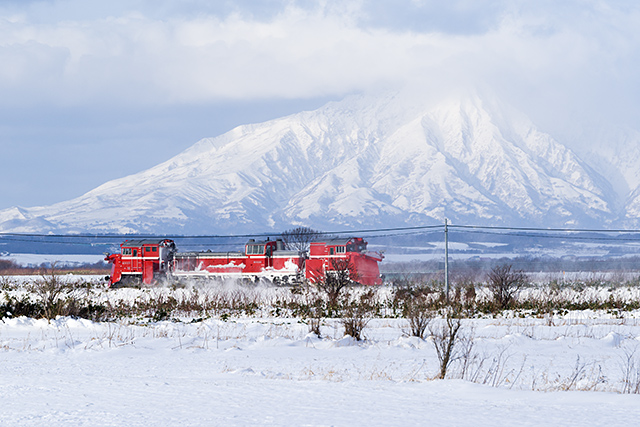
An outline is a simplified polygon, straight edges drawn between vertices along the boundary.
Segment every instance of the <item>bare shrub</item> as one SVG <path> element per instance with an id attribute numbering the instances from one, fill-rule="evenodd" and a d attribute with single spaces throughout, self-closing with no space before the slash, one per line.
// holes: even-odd
<path id="1" fill-rule="evenodd" d="M 433 317 L 433 314 L 426 301 L 422 300 L 417 301 L 409 301 L 405 308 L 405 316 L 409 324 L 410 335 L 423 339 L 427 328 Z"/>
<path id="2" fill-rule="evenodd" d="M 345 329 L 345 335 L 349 335 L 359 341 L 362 340 L 362 332 L 373 316 L 375 308 L 375 289 L 371 289 L 364 293 L 356 300 L 345 303 L 342 312 L 342 318 L 341 322 Z"/>
<path id="3" fill-rule="evenodd" d="M 0 290 L 6 291 L 10 291 L 15 289 L 17 284 L 16 283 L 11 277 L 3 274 L 0 274 Z"/>
<path id="4" fill-rule="evenodd" d="M 433 302 L 431 296 L 434 291 L 428 286 L 411 285 L 409 286 L 403 286 L 395 288 L 392 303 L 394 309 L 400 307 L 402 311 L 402 316 L 408 321 L 409 331 L 406 335 L 415 336 L 424 340 L 425 332 L 433 316 Z"/>
<path id="5" fill-rule="evenodd" d="M 322 233 L 311 228 L 301 226 L 282 232 L 281 237 L 288 250 L 305 251 L 309 250 L 310 243 L 314 240 L 318 239 L 322 234 Z"/>
<path id="6" fill-rule="evenodd" d="M 42 305 L 42 316 L 47 319 L 52 319 L 60 315 L 68 315 L 68 306 L 71 304 L 76 305 L 71 294 L 72 290 L 72 286 L 61 279 L 56 270 L 55 262 L 49 270 L 44 270 L 40 278 L 27 285 L 26 289 L 37 296 L 40 300 Z"/>
<path id="7" fill-rule="evenodd" d="M 40 317 L 42 314 L 42 304 L 32 301 L 29 295 L 23 295 L 19 298 L 6 293 L 4 296 L 4 302 L 0 304 L 0 319 L 7 317 L 18 317 L 22 316 L 31 317 Z"/>
<path id="8" fill-rule="evenodd" d="M 566 391 L 574 389 L 578 389 L 586 391 L 594 390 L 598 384 L 604 382 L 604 379 L 602 375 L 602 369 L 593 362 L 589 363 L 581 362 L 579 354 L 576 358 L 576 363 L 572 371 L 565 379 L 561 381 L 558 387 L 561 390 Z M 585 384 L 578 388 L 578 383 L 583 383 Z"/>
<path id="9" fill-rule="evenodd" d="M 455 313 L 448 311 L 445 315 L 444 319 L 440 322 L 438 327 L 430 326 L 430 331 L 433 338 L 433 342 L 436 350 L 436 354 L 439 362 L 439 379 L 445 379 L 450 364 L 459 357 L 460 343 L 459 337 L 462 325 L 460 317 L 455 317 Z"/>
<path id="10" fill-rule="evenodd" d="M 461 284 L 462 292 L 462 303 L 465 308 L 471 308 L 475 305 L 476 295 L 477 295 L 474 282 L 470 280 L 465 282 Z"/>
<path id="11" fill-rule="evenodd" d="M 171 318 L 178 305 L 178 302 L 175 297 L 171 296 L 163 295 L 157 295 L 156 297 L 150 300 L 148 308 L 149 314 L 153 321 L 160 321 L 167 320 Z"/>
<path id="12" fill-rule="evenodd" d="M 436 292 L 431 286 L 423 284 L 417 284 L 415 285 L 410 285 L 394 286 L 391 300 L 389 301 L 390 307 L 396 314 L 399 311 L 402 317 L 407 318 L 410 306 L 415 304 L 422 305 L 435 309 L 433 302 L 433 297 Z"/>
<path id="13" fill-rule="evenodd" d="M 623 382 L 622 394 L 640 394 L 640 367 L 636 358 L 636 354 L 637 348 L 630 350 L 625 350 L 621 365 L 623 376 L 622 384 Z"/>
<path id="14" fill-rule="evenodd" d="M 309 332 L 321 337 L 321 324 L 326 312 L 326 302 L 316 290 L 308 286 L 304 286 L 297 289 L 295 292 L 301 294 L 303 299 L 302 303 L 297 304 L 293 303 L 291 305 L 301 316 L 307 320 L 307 324 L 309 327 Z"/>
<path id="15" fill-rule="evenodd" d="M 315 334 L 318 338 L 322 338 L 320 326 L 321 328 L 322 319 L 317 317 L 310 317 L 308 320 L 309 332 Z"/>
<path id="16" fill-rule="evenodd" d="M 504 265 L 493 267 L 488 274 L 488 287 L 493 297 L 494 303 L 501 309 L 509 308 L 515 301 L 518 292 L 528 281 L 527 276 L 520 270 L 512 270 L 511 264 L 504 264 Z"/>
<path id="17" fill-rule="evenodd" d="M 321 331 L 320 327 L 324 316 L 325 310 L 325 303 L 319 297 L 310 305 L 309 318 L 309 332 L 316 334 L 320 339 L 321 335 Z"/>
<path id="18" fill-rule="evenodd" d="M 514 372 L 512 371 L 505 371 L 508 360 L 511 358 L 511 354 L 507 353 L 507 347 L 505 347 L 496 352 L 492 353 L 490 356 L 485 354 L 475 366 L 469 377 L 470 381 L 482 384 L 489 385 L 493 387 L 497 387 L 507 381 L 508 376 Z M 522 367 L 524 367 L 525 358 L 523 361 Z"/>
<path id="19" fill-rule="evenodd" d="M 362 340 L 362 331 L 366 326 L 370 319 L 366 315 L 365 311 L 359 305 L 350 305 L 344 309 L 343 314 L 344 312 L 341 322 L 345 330 L 345 335 L 348 335 L 354 338 L 358 341 Z"/>
<path id="20" fill-rule="evenodd" d="M 330 309 L 335 309 L 338 305 L 338 300 L 343 289 L 353 284 L 357 278 L 350 261 L 346 259 L 331 259 L 329 271 L 326 271 L 325 276 L 321 281 L 317 283 L 317 287 L 326 293 Z"/>
<path id="21" fill-rule="evenodd" d="M 180 294 L 179 298 L 177 300 L 176 311 L 184 315 L 197 316 L 201 319 L 207 317 L 210 310 L 214 308 L 215 303 L 212 301 L 210 293 L 206 291 L 201 293 L 198 288 L 192 288 Z"/>
<path id="22" fill-rule="evenodd" d="M 103 320 L 107 310 L 107 305 L 92 301 L 92 292 L 95 285 L 89 282 L 75 282 L 62 280 L 54 264 L 51 268 L 43 270 L 40 278 L 28 283 L 23 287 L 35 297 L 33 302 L 25 298 L 21 300 L 13 299 L 13 315 L 22 315 L 52 319 L 58 316 L 70 316 L 98 320 Z"/>
<path id="23" fill-rule="evenodd" d="M 460 379 L 466 379 L 472 365 L 474 365 L 477 361 L 478 356 L 475 350 L 474 331 L 473 326 L 468 333 L 460 334 L 458 336 L 460 341 L 459 346 L 459 359 L 461 364 L 460 371 Z"/>
<path id="24" fill-rule="evenodd" d="M 453 282 L 453 294 L 449 299 L 449 304 L 455 305 L 461 308 L 470 309 L 474 307 L 476 297 L 475 280 L 476 274 L 467 272 L 463 272 L 457 274 Z"/>

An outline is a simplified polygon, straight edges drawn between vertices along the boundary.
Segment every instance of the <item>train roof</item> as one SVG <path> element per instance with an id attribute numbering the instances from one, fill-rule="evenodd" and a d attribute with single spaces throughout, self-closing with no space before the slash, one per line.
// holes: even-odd
<path id="1" fill-rule="evenodd" d="M 123 242 L 121 246 L 134 246 L 153 245 L 160 244 L 166 241 L 168 241 L 172 242 L 172 240 L 168 239 L 137 239 L 133 240 L 127 240 Z"/>
<path id="2" fill-rule="evenodd" d="M 281 241 L 282 239 L 281 238 L 277 238 L 277 239 L 257 240 L 253 239 L 249 239 L 246 244 L 247 245 L 251 244 L 254 245 L 266 244 L 270 242 L 278 241 L 279 240 Z"/>
<path id="3" fill-rule="evenodd" d="M 348 238 L 344 238 L 322 239 L 318 239 L 311 242 L 312 243 L 320 244 L 333 245 L 346 245 L 351 241 L 356 239 L 358 239 L 354 237 L 350 237 Z"/>

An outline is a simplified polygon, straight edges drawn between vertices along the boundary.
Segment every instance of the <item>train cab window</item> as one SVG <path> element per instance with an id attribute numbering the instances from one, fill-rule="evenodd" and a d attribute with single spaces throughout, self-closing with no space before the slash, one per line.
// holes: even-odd
<path id="1" fill-rule="evenodd" d="M 336 253 L 340 254 L 341 253 L 345 253 L 346 248 L 344 247 L 346 246 L 337 246 L 336 249 Z"/>
<path id="2" fill-rule="evenodd" d="M 247 255 L 259 255 L 264 254 L 264 246 L 262 245 L 247 245 L 247 252 L 246 250 Z"/>
<path id="3" fill-rule="evenodd" d="M 137 257 L 138 256 L 138 252 L 137 249 L 133 249 L 133 257 Z"/>
<path id="4" fill-rule="evenodd" d="M 347 252 L 361 252 L 365 251 L 366 247 L 366 245 L 362 244 L 359 245 L 353 244 L 347 246 Z"/>
<path id="5" fill-rule="evenodd" d="M 145 252 L 151 252 L 151 247 L 145 247 Z"/>
<path id="6" fill-rule="evenodd" d="M 330 247 L 329 251 L 329 255 L 334 255 L 334 248 L 332 247 Z"/>
<path id="7" fill-rule="evenodd" d="M 123 248 L 122 251 L 122 255 L 131 255 L 132 251 L 131 248 Z"/>

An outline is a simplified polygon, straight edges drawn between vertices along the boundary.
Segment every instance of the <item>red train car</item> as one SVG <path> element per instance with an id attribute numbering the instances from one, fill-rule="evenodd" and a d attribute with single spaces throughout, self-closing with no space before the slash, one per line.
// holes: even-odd
<path id="1" fill-rule="evenodd" d="M 306 278 L 313 283 L 323 280 L 326 275 L 341 269 L 348 269 L 351 280 L 366 285 L 382 285 L 378 264 L 383 258 L 382 253 L 367 251 L 367 243 L 363 238 L 351 238 L 342 238 L 312 242 L 310 246 L 309 257 L 306 263 Z"/>
<path id="2" fill-rule="evenodd" d="M 270 240 L 258 241 L 251 239 L 246 243 L 244 252 L 187 252 L 175 254 L 172 272 L 175 277 L 231 277 L 255 280 L 264 278 L 280 284 L 292 283 L 301 280 L 304 257 L 303 253 L 296 251 L 285 250 L 283 240 Z"/>
<path id="3" fill-rule="evenodd" d="M 234 278 L 255 280 L 266 279 L 278 284 L 300 283 L 305 279 L 312 283 L 316 283 L 340 269 L 348 269 L 350 278 L 354 281 L 366 285 L 378 285 L 382 283 L 377 263 L 384 259 L 380 253 L 366 251 L 367 242 L 360 238 L 349 238 L 312 242 L 309 253 L 305 252 L 287 250 L 282 240 L 250 240 L 246 243 L 244 252 L 177 252 L 175 244 L 172 240 L 128 240 L 121 244 L 121 253 L 109 255 L 104 259 L 112 264 L 112 271 L 108 279 L 111 285 L 150 284 L 165 278 L 182 279 L 196 278 Z"/>
<path id="4" fill-rule="evenodd" d="M 174 242 L 168 239 L 146 239 L 142 240 L 127 240 L 121 244 L 121 254 L 108 254 L 105 260 L 112 264 L 109 279 L 111 285 L 119 283 L 123 285 L 141 283 L 148 285 L 161 278 L 165 278 L 170 269 L 173 257 L 176 250 Z"/>

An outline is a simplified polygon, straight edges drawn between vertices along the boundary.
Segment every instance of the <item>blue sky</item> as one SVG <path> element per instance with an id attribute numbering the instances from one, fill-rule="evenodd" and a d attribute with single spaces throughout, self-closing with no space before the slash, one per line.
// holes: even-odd
<path id="1" fill-rule="evenodd" d="M 124 0 L 0 1 L 0 207 L 44 205 L 73 198 L 109 180 L 144 170 L 173 156 L 202 138 L 218 135 L 240 124 L 262 121 L 318 106 L 347 94 L 384 88 L 419 87 L 426 94 L 479 85 L 486 86 L 528 114 L 545 130 L 568 133 L 586 123 L 604 121 L 639 128 L 640 7 L 635 1 L 551 0 L 457 0 L 287 1 Z"/>

